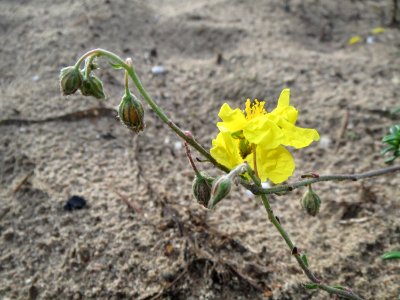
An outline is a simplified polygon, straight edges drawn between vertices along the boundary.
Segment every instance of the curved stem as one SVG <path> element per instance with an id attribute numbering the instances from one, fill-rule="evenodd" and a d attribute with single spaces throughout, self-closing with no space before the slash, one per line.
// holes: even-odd
<path id="1" fill-rule="evenodd" d="M 363 300 L 353 293 L 342 289 L 340 289 L 323 284 L 321 282 L 312 272 L 303 260 L 300 255 L 297 251 L 297 249 L 287 233 L 277 218 L 274 214 L 267 195 L 263 193 L 261 196 L 262 202 L 267 213 L 268 218 L 278 231 L 282 237 L 285 241 L 291 252 L 296 259 L 299 265 L 306 275 L 311 281 L 317 285 L 317 287 L 330 293 L 335 294 L 354 300 Z M 247 172 L 252 179 L 256 186 L 261 187 L 261 182 L 257 175 L 247 163 L 246 168 Z"/>
<path id="2" fill-rule="evenodd" d="M 102 49 L 94 49 L 84 54 L 76 63 L 75 67 L 79 68 L 80 64 L 83 62 L 86 57 L 93 56 L 104 56 L 110 59 L 114 62 L 118 64 L 125 69 L 131 78 L 139 92 L 157 115 L 162 121 L 166 124 L 181 138 L 193 147 L 211 163 L 218 168 L 226 172 L 229 172 L 229 169 L 216 161 L 208 152 L 207 150 L 191 137 L 187 136 L 176 124 L 171 121 L 163 111 L 153 100 L 147 92 L 143 86 L 133 66 L 126 64 L 120 57 L 113 53 Z"/>
<path id="3" fill-rule="evenodd" d="M 85 72 L 85 77 L 88 78 L 90 74 L 91 70 L 90 66 L 95 58 L 95 56 L 91 56 L 87 62 Z"/>
<path id="4" fill-rule="evenodd" d="M 126 95 L 130 94 L 129 87 L 128 73 L 126 70 L 124 73 L 124 81 L 125 93 Z"/>
<path id="5" fill-rule="evenodd" d="M 400 171 L 400 165 L 396 165 L 390 167 L 379 169 L 361 173 L 355 174 L 346 174 L 330 175 L 322 176 L 315 178 L 304 180 L 289 184 L 279 185 L 275 187 L 263 189 L 262 187 L 255 185 L 257 184 L 252 185 L 244 180 L 241 181 L 241 184 L 248 189 L 253 193 L 257 195 L 266 194 L 270 194 L 286 192 L 291 191 L 300 187 L 306 186 L 314 183 L 328 181 L 342 181 L 346 180 L 355 181 L 366 178 L 374 177 L 395 172 Z"/>
<path id="6" fill-rule="evenodd" d="M 307 277 L 321 289 L 333 294 L 336 294 L 348 298 L 346 299 L 359 300 L 363 300 L 353 293 L 348 291 L 332 287 L 328 285 L 322 284 L 320 280 L 316 277 L 305 263 L 301 258 L 300 254 L 295 251 L 295 246 L 287 233 L 278 220 L 275 216 L 269 202 L 268 196 L 264 194 L 261 197 L 264 206 L 267 212 L 268 217 L 271 222 L 276 228 L 285 241 L 291 251 L 291 252 L 296 259 L 299 265 L 304 272 Z"/>

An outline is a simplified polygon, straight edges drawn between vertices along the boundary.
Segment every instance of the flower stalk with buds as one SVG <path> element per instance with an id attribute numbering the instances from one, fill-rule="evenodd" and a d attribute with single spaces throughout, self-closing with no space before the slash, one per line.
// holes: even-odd
<path id="1" fill-rule="evenodd" d="M 84 54 L 74 66 L 63 68 L 60 74 L 60 85 L 63 95 L 72 95 L 79 89 L 83 95 L 104 99 L 103 83 L 91 73 L 96 69 L 95 59 L 102 57 L 108 60 L 114 69 L 123 69 L 125 73 L 125 93 L 119 106 L 119 116 L 123 124 L 136 133 L 144 129 L 144 111 L 142 103 L 130 92 L 128 84 L 130 79 L 142 97 L 161 120 L 185 142 L 186 152 L 195 174 L 192 188 L 194 196 L 201 205 L 207 208 L 215 208 L 230 192 L 233 184 L 239 183 L 257 195 L 266 210 L 268 218 L 280 234 L 300 267 L 311 282 L 303 286 L 309 289 L 319 289 L 349 299 L 358 300 L 362 299 L 349 289 L 326 284 L 322 279 L 316 277 L 310 269 L 306 255 L 298 250 L 272 209 L 268 195 L 289 192 L 296 188 L 309 185 L 309 189 L 302 199 L 301 204 L 309 214 L 315 216 L 320 209 L 320 199 L 311 188 L 311 185 L 321 181 L 338 180 L 355 180 L 400 171 L 400 166 L 393 166 L 389 168 L 353 175 L 314 176 L 291 184 L 281 184 L 293 174 L 295 163 L 287 147 L 298 149 L 308 146 L 319 139 L 319 134 L 315 129 L 298 127 L 296 124 L 298 112 L 290 103 L 290 90 L 285 88 L 282 92 L 275 109 L 269 112 L 264 109 L 264 102 L 256 100 L 246 102 L 244 111 L 231 108 L 227 103 L 222 106 L 219 115 L 222 121 L 217 124 L 219 132 L 213 141 L 210 152 L 197 142 L 192 134 L 184 131 L 175 124 L 154 101 L 143 86 L 136 72 L 131 59 L 125 61 L 114 53 L 101 49 L 94 49 Z M 227 174 L 221 176 L 215 179 L 198 170 L 191 157 L 189 147 L 193 147 L 210 163 Z M 385 151 L 398 150 L 398 130 L 385 140 L 391 148 Z M 267 180 L 279 185 L 263 190 L 261 182 Z M 86 61 L 84 70 L 79 69 L 84 61 Z"/>

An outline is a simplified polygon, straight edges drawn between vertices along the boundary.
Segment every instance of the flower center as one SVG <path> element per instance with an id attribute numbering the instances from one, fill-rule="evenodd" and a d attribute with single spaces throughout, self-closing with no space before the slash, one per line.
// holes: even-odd
<path id="1" fill-rule="evenodd" d="M 263 101 L 259 102 L 256 98 L 252 104 L 249 98 L 248 100 L 247 98 L 245 110 L 246 118 L 248 120 L 250 120 L 266 114 L 266 112 L 264 108 L 265 102 Z"/>

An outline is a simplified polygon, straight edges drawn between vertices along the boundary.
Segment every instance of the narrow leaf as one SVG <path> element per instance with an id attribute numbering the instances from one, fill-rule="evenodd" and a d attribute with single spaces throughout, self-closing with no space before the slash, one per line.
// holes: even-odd
<path id="1" fill-rule="evenodd" d="M 304 284 L 304 287 L 307 289 L 317 289 L 318 287 L 319 286 L 315 283 L 306 283 L 308 284 Z"/>
<path id="2" fill-rule="evenodd" d="M 306 254 L 303 253 L 300 257 L 301 259 L 308 268 L 309 264 L 308 266 L 308 260 Z"/>
<path id="3" fill-rule="evenodd" d="M 391 251 L 389 252 L 385 252 L 387 253 L 383 254 L 381 258 L 384 260 L 395 259 L 400 259 L 400 251 Z"/>

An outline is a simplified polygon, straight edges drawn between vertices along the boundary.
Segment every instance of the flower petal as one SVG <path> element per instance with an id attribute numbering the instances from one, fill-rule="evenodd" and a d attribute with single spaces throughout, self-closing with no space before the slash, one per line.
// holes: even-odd
<path id="1" fill-rule="evenodd" d="M 290 89 L 284 89 L 281 93 L 281 94 L 278 101 L 277 106 L 269 115 L 282 118 L 293 124 L 295 124 L 296 120 L 297 120 L 298 112 L 295 107 L 289 105 L 290 103 Z"/>
<path id="2" fill-rule="evenodd" d="M 281 146 L 274 149 L 264 149 L 260 147 L 257 147 L 257 167 L 259 176 L 262 181 L 270 180 L 274 183 L 277 184 L 281 183 L 289 178 L 293 173 L 295 169 L 295 163 L 292 156 L 288 150 Z M 251 161 L 248 162 L 252 165 Z"/>
<path id="3" fill-rule="evenodd" d="M 231 108 L 226 102 L 222 106 L 218 115 L 222 120 L 224 122 L 219 122 L 218 121 L 217 126 L 220 130 L 220 131 L 231 132 L 241 131 L 246 123 L 246 119 L 244 113 L 239 109 L 238 108 L 233 110 Z"/>
<path id="4" fill-rule="evenodd" d="M 280 118 L 277 123 L 277 124 L 282 130 L 284 137 L 284 141 L 283 139 L 282 145 L 288 146 L 292 146 L 298 149 L 306 147 L 314 141 L 319 141 L 319 134 L 315 129 L 305 128 L 298 127 L 287 121 L 282 118 Z"/>
<path id="5" fill-rule="evenodd" d="M 285 107 L 289 106 L 290 102 L 290 89 L 287 88 L 287 89 L 282 90 L 282 91 L 278 100 L 277 106 L 278 108 Z"/>
<path id="6" fill-rule="evenodd" d="M 253 119 L 247 123 L 243 130 L 243 134 L 246 139 L 250 142 L 254 144 L 262 146 L 265 149 L 271 149 L 275 148 L 280 145 L 283 141 L 283 137 L 282 130 L 273 122 L 265 115 L 265 116 Z"/>
<path id="7" fill-rule="evenodd" d="M 243 160 L 240 155 L 238 146 L 239 140 L 233 138 L 229 132 L 220 132 L 217 136 L 212 142 L 212 148 L 210 149 L 210 153 L 214 159 L 215 159 L 220 163 L 230 169 L 231 169 L 243 162 Z"/>

